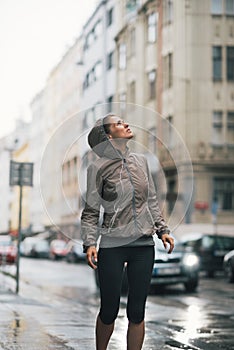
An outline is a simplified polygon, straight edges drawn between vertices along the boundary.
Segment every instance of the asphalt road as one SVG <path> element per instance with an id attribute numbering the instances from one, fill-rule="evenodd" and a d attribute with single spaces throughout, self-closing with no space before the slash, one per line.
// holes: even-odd
<path id="1" fill-rule="evenodd" d="M 71 349 L 88 350 L 95 349 L 94 340 L 94 325 L 99 303 L 99 294 L 95 285 L 93 271 L 85 264 L 69 264 L 63 261 L 53 261 L 22 258 L 20 266 L 20 291 L 19 296 L 2 292 L 0 296 L 0 311 L 1 317 L 0 336 L 0 350 L 27 349 L 57 349 Z M 180 349 L 229 350 L 234 349 L 234 285 L 227 282 L 224 276 L 220 275 L 213 279 L 209 279 L 201 276 L 199 287 L 196 293 L 187 294 L 182 286 L 175 286 L 159 291 L 155 294 L 151 293 L 148 298 L 146 313 L 146 335 L 143 350 L 165 349 L 170 350 Z M 114 333 L 111 339 L 109 350 L 116 350 L 126 349 L 126 335 L 127 321 L 125 312 L 126 304 L 126 296 L 122 296 L 120 309 Z M 10 280 L 4 277 L 0 282 L 7 285 Z"/>

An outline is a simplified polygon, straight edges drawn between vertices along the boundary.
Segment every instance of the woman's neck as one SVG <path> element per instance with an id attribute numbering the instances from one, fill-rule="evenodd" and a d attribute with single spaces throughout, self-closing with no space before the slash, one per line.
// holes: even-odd
<path id="1" fill-rule="evenodd" d="M 118 150 L 123 154 L 126 152 L 127 148 L 127 144 L 128 140 L 118 139 L 119 140 L 112 139 L 111 141 L 114 147 Z"/>

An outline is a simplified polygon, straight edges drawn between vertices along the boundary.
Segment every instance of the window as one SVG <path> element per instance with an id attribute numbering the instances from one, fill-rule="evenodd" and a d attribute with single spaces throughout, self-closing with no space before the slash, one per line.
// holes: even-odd
<path id="1" fill-rule="evenodd" d="M 107 26 L 111 26 L 111 25 L 113 22 L 113 8 L 111 8 L 111 9 L 107 11 Z"/>
<path id="2" fill-rule="evenodd" d="M 119 96 L 120 104 L 120 108 L 123 112 L 126 108 L 126 93 L 121 93 Z"/>
<path id="3" fill-rule="evenodd" d="M 110 70 L 113 66 L 113 64 L 114 52 L 112 52 L 108 54 L 107 57 L 107 70 Z"/>
<path id="4" fill-rule="evenodd" d="M 93 68 L 86 74 L 85 79 L 83 83 L 83 90 L 84 90 L 94 83 L 94 82 L 100 78 L 102 71 L 102 65 L 100 61 L 98 62 L 97 62 Z"/>
<path id="5" fill-rule="evenodd" d="M 156 72 L 157 71 L 153 70 L 148 73 L 148 78 L 149 94 L 149 99 L 155 99 L 156 97 Z"/>
<path id="6" fill-rule="evenodd" d="M 168 205 L 168 213 L 171 214 L 175 205 L 176 200 L 177 198 L 176 183 L 175 179 L 169 179 L 168 182 L 168 191 L 167 195 Z"/>
<path id="7" fill-rule="evenodd" d="M 89 48 L 92 44 L 94 40 L 94 32 L 92 31 L 88 34 L 86 44 L 87 48 Z"/>
<path id="8" fill-rule="evenodd" d="M 102 24 L 100 19 L 95 25 L 93 30 L 95 39 L 96 39 L 101 35 L 102 29 Z"/>
<path id="9" fill-rule="evenodd" d="M 222 111 L 213 111 L 213 119 L 212 124 L 213 122 L 212 140 L 212 144 L 215 145 L 223 145 L 223 116 Z"/>
<path id="10" fill-rule="evenodd" d="M 163 21 L 164 25 L 172 23 L 173 19 L 173 1 L 171 0 L 164 0 L 163 3 Z"/>
<path id="11" fill-rule="evenodd" d="M 136 10 L 139 0 L 126 0 L 126 12 L 130 12 Z"/>
<path id="12" fill-rule="evenodd" d="M 97 80 L 101 77 L 102 69 L 101 62 L 99 62 L 101 61 L 97 62 L 94 68 L 94 79 Z"/>
<path id="13" fill-rule="evenodd" d="M 226 48 L 227 50 L 227 55 L 226 53 L 227 59 L 226 65 L 227 73 L 227 80 L 230 81 L 234 81 L 234 46 L 231 46 Z"/>
<path id="14" fill-rule="evenodd" d="M 226 14 L 229 15 L 234 15 L 234 0 L 226 0 L 226 7 L 225 11 L 226 9 Z"/>
<path id="15" fill-rule="evenodd" d="M 95 80 L 95 75 L 94 68 L 92 68 L 92 69 L 88 74 L 88 82 L 89 84 L 87 85 L 91 85 Z"/>
<path id="16" fill-rule="evenodd" d="M 215 81 L 219 80 L 218 81 L 222 79 L 222 47 L 220 46 L 213 46 L 212 56 L 213 62 L 213 80 Z"/>
<path id="17" fill-rule="evenodd" d="M 223 10 L 222 7 L 222 0 L 212 0 L 211 3 L 211 13 L 214 15 L 222 15 Z"/>
<path id="18" fill-rule="evenodd" d="M 76 155 L 73 159 L 73 176 L 75 180 L 77 177 L 77 158 Z"/>
<path id="19" fill-rule="evenodd" d="M 129 86 L 129 102 L 134 103 L 135 103 L 136 97 L 136 86 L 135 81 L 134 81 L 130 83 Z"/>
<path id="20" fill-rule="evenodd" d="M 172 86 L 173 80 L 173 64 L 172 60 L 173 58 L 172 53 L 169 53 L 168 55 L 164 57 L 163 62 L 163 67 L 164 85 L 164 89 L 170 88 Z"/>
<path id="21" fill-rule="evenodd" d="M 107 104 L 108 102 L 107 109 L 107 113 L 108 113 L 112 112 L 112 108 L 113 96 L 109 96 L 107 99 Z"/>
<path id="22" fill-rule="evenodd" d="M 135 55 L 136 47 L 136 33 L 135 28 L 132 28 L 130 31 L 129 47 L 130 51 L 130 56 L 134 56 Z"/>
<path id="23" fill-rule="evenodd" d="M 163 120 L 163 125 L 162 123 L 163 131 L 163 140 L 168 149 L 172 149 L 174 146 L 173 128 L 173 116 L 170 115 L 164 119 Z"/>
<path id="24" fill-rule="evenodd" d="M 232 144 L 233 146 L 234 142 L 234 111 L 232 111 L 227 113 L 227 142 L 228 144 Z"/>
<path id="25" fill-rule="evenodd" d="M 121 43 L 119 47 L 119 69 L 124 70 L 126 69 L 126 45 L 125 43 Z"/>
<path id="26" fill-rule="evenodd" d="M 85 39 L 84 50 L 87 50 L 92 44 L 100 35 L 102 31 L 102 24 L 100 19 L 90 31 L 87 35 Z"/>
<path id="27" fill-rule="evenodd" d="M 233 210 L 234 208 L 234 179 L 232 178 L 215 178 L 214 181 L 214 198 L 217 198 L 218 202 L 218 207 L 222 210 Z"/>
<path id="28" fill-rule="evenodd" d="M 84 129 L 89 127 L 94 123 L 95 117 L 94 108 L 91 108 L 89 109 L 85 112 L 84 124 L 83 122 Z"/>
<path id="29" fill-rule="evenodd" d="M 156 41 L 157 37 L 157 27 L 158 15 L 155 11 L 148 16 L 148 42 L 153 43 Z"/>

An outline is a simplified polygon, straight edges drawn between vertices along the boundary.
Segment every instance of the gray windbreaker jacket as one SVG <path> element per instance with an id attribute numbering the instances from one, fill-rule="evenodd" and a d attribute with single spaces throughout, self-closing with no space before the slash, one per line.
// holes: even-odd
<path id="1" fill-rule="evenodd" d="M 100 247 L 111 247 L 128 244 L 143 236 L 152 236 L 155 232 L 160 239 L 163 233 L 169 233 L 169 230 L 162 216 L 158 203 L 154 184 L 148 166 L 146 158 L 142 154 L 131 153 L 128 149 L 124 155 L 115 148 L 107 138 L 100 125 L 98 125 L 99 129 L 98 140 L 96 138 L 98 131 L 93 129 L 89 135 L 89 143 L 93 149 L 100 157 L 100 158 L 90 165 L 87 172 L 87 186 L 86 201 L 81 218 L 81 236 L 83 240 L 84 249 L 92 245 L 96 246 L 98 238 L 101 234 Z"/>

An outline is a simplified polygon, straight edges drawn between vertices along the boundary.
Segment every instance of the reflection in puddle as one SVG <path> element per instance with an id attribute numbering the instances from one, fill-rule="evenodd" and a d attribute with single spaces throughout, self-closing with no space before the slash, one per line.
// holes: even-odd
<path id="1" fill-rule="evenodd" d="M 128 324 L 128 321 L 124 314 L 123 310 L 120 310 L 120 314 L 115 323 L 115 329 L 113 334 L 111 338 L 110 344 L 113 348 L 113 350 L 116 349 L 125 349 L 126 347 L 126 336 Z"/>
<path id="2" fill-rule="evenodd" d="M 185 315 L 184 323 L 183 327 L 180 332 L 176 333 L 174 338 L 175 340 L 184 344 L 188 344 L 190 339 L 194 339 L 198 337 L 200 332 L 199 331 L 201 328 L 203 324 L 204 320 L 204 316 L 200 308 L 196 305 L 192 305 L 190 306 L 189 306 L 186 314 Z"/>
<path id="3" fill-rule="evenodd" d="M 17 342 L 17 338 L 19 335 L 19 333 L 25 330 L 25 322 L 16 311 L 13 311 L 14 319 L 13 319 L 11 324 L 10 325 L 11 334 L 14 339 L 14 342 Z"/>

